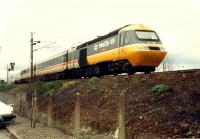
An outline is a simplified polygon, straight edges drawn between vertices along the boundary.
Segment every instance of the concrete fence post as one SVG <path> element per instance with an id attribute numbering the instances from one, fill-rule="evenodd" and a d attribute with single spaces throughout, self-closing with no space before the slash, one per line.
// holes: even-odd
<path id="1" fill-rule="evenodd" d="M 53 99 L 53 93 L 51 89 L 50 91 L 49 94 L 50 92 L 49 97 L 48 110 L 48 125 L 51 126 L 52 124 L 52 113 Z"/>
<path id="2" fill-rule="evenodd" d="M 80 95 L 78 92 L 76 96 L 75 109 L 75 118 L 74 125 L 75 135 L 76 139 L 79 139 L 80 123 Z"/>
<path id="3" fill-rule="evenodd" d="M 30 116 L 31 120 L 31 129 L 33 126 L 33 109 L 34 105 L 33 92 L 31 90 L 31 118 Z"/>
<path id="4" fill-rule="evenodd" d="M 22 93 L 20 93 L 20 106 L 19 111 L 21 116 L 23 116 L 23 104 L 22 97 Z"/>
<path id="5" fill-rule="evenodd" d="M 118 119 L 119 125 L 119 130 L 118 139 L 125 139 L 125 105 L 124 98 L 125 100 L 123 92 L 120 96 L 119 101 L 119 115 Z"/>
<path id="6" fill-rule="evenodd" d="M 26 101 L 26 93 L 22 93 L 22 116 L 25 116 L 26 111 L 25 113 L 26 109 L 27 110 L 26 106 L 27 108 Z"/>
<path id="7" fill-rule="evenodd" d="M 36 112 L 37 98 L 36 91 L 36 89 L 33 93 L 32 91 L 32 103 L 31 116 L 31 127 L 34 128 L 35 128 Z"/>
<path id="8" fill-rule="evenodd" d="M 36 119 L 36 115 L 37 105 L 37 93 L 35 89 L 34 94 L 34 107 L 32 108 L 34 108 L 33 121 L 34 121 L 33 124 L 33 128 L 35 128 Z"/>

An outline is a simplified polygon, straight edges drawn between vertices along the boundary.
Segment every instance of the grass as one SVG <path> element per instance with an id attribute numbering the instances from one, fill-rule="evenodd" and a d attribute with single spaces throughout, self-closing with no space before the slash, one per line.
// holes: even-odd
<path id="1" fill-rule="evenodd" d="M 86 128 L 85 127 L 81 128 L 79 133 L 80 135 L 80 139 L 91 139 L 91 136 L 92 132 L 90 127 Z"/>
<path id="2" fill-rule="evenodd" d="M 13 84 L 1 84 L 0 87 L 0 92 L 7 92 L 15 88 L 15 85 Z"/>
<path id="3" fill-rule="evenodd" d="M 100 85 L 98 84 L 99 78 L 97 77 L 92 77 L 89 79 L 85 82 L 84 82 L 81 84 L 80 85 L 78 90 L 81 92 L 89 92 L 87 93 L 91 92 L 91 90 L 95 89 L 97 85 Z"/>
<path id="4" fill-rule="evenodd" d="M 34 90 L 38 91 L 39 92 L 44 92 L 42 93 L 46 92 L 49 92 L 51 90 L 55 90 L 62 86 L 62 82 L 60 81 L 55 80 L 57 81 L 44 82 L 40 82 L 40 81 L 35 83 L 34 86 Z"/>
<path id="5" fill-rule="evenodd" d="M 80 81 L 69 81 L 64 83 L 63 82 L 62 89 L 66 89 L 70 88 L 74 85 Z"/>
<path id="6" fill-rule="evenodd" d="M 99 79 L 97 77 L 93 77 L 89 79 L 88 83 L 92 85 L 96 85 L 96 84 Z"/>
<path id="7" fill-rule="evenodd" d="M 144 83 L 147 79 L 147 77 L 141 77 L 139 80 L 140 83 Z"/>
<path id="8" fill-rule="evenodd" d="M 163 93 L 169 90 L 170 89 L 167 85 L 163 84 L 158 84 L 156 85 L 151 88 L 151 92 L 154 93 Z"/>

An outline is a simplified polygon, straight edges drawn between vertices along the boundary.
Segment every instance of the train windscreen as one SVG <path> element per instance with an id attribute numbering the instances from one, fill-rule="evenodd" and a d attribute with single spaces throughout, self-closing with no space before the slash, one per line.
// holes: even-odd
<path id="1" fill-rule="evenodd" d="M 137 37 L 141 40 L 147 40 L 158 41 L 159 39 L 157 35 L 154 31 L 136 31 L 136 33 Z"/>

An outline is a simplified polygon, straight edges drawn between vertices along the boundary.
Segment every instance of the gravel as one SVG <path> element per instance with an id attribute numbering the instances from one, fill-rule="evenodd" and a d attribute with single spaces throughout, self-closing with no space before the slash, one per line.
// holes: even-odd
<path id="1" fill-rule="evenodd" d="M 0 128 L 0 139 L 9 139 L 9 135 L 8 132 L 5 131 L 5 129 Z"/>
<path id="2" fill-rule="evenodd" d="M 57 129 L 45 126 L 39 123 L 36 123 L 35 128 L 31 128 L 30 125 L 30 120 L 29 120 L 25 118 L 17 116 L 16 121 L 14 124 L 10 124 L 7 128 L 11 129 L 13 131 L 22 139 L 74 139 L 73 137 L 66 135 L 61 132 Z"/>

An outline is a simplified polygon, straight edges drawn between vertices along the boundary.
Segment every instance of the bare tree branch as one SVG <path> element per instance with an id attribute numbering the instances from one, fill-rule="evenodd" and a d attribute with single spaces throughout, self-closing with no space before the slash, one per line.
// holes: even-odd
<path id="1" fill-rule="evenodd" d="M 167 55 L 163 61 L 157 69 L 159 71 L 170 71 L 174 70 L 177 66 L 177 64 L 174 56 L 172 55 Z"/>

